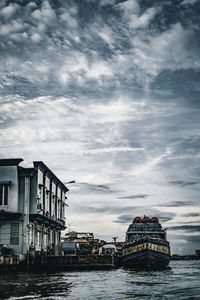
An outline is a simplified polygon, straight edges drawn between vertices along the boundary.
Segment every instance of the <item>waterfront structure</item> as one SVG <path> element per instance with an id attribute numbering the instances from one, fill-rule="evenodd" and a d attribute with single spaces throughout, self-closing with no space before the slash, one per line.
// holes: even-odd
<path id="1" fill-rule="evenodd" d="M 66 238 L 63 239 L 66 241 L 73 241 L 77 243 L 87 243 L 92 241 L 92 242 L 96 241 L 96 242 L 100 241 L 98 239 L 94 239 L 94 234 L 90 232 L 80 232 L 72 231 L 70 232 L 65 234 Z"/>
<path id="2" fill-rule="evenodd" d="M 195 255 L 198 257 L 200 257 L 200 249 L 196 249 L 195 251 Z"/>
<path id="3" fill-rule="evenodd" d="M 80 232 L 72 231 L 66 234 L 65 233 L 65 238 L 63 238 L 63 244 L 62 244 L 64 248 L 63 249 L 67 249 L 68 246 L 69 248 L 73 245 L 74 245 L 74 249 L 78 249 L 77 250 L 76 252 L 80 254 L 87 254 L 92 253 L 92 249 L 98 246 L 99 248 L 101 244 L 101 242 L 106 243 L 104 242 L 94 238 L 94 234 L 91 232 Z M 65 250 L 64 250 L 64 252 L 68 252 Z"/>
<path id="4" fill-rule="evenodd" d="M 169 243 L 166 238 L 166 230 L 162 228 L 157 217 L 150 218 L 146 216 L 142 218 L 138 217 L 134 218 L 133 222 L 130 224 L 126 233 L 126 239 L 122 249 L 122 265 L 127 268 L 146 268 L 150 269 L 157 268 L 163 268 L 167 267 L 170 261 L 170 248 Z"/>
<path id="5" fill-rule="evenodd" d="M 12 250 L 22 260 L 26 258 L 26 254 L 31 250 L 35 254 L 49 254 L 50 250 L 53 255 L 59 254 L 60 248 L 61 230 L 65 230 L 65 195 L 68 189 L 48 167 L 41 161 L 35 161 L 32 168 L 21 167 L 20 164 L 24 159 L 19 158 L 15 159 L 0 159 L 0 248 L 7 248 Z"/>

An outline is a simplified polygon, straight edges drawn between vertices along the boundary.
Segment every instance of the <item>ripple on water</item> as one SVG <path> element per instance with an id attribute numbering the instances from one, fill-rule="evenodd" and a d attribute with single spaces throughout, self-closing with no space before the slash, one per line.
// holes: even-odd
<path id="1" fill-rule="evenodd" d="M 200 261 L 171 261 L 171 269 L 163 271 L 137 271 L 120 269 L 107 271 L 93 271 L 71 272 L 62 272 L 54 274 L 27 274 L 13 274 L 0 276 L 0 299 L 18 300 L 25 299 L 61 300 L 65 299 L 70 300 L 101 300 L 105 299 L 114 300 L 132 299 L 173 300 L 200 300 Z"/>

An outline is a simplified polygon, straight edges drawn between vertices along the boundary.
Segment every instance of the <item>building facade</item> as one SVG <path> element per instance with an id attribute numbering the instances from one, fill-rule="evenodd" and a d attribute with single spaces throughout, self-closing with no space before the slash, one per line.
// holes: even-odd
<path id="1" fill-rule="evenodd" d="M 53 248 L 55 254 L 59 254 L 59 247 L 61 235 L 61 230 L 65 230 L 65 203 L 67 188 L 47 166 L 41 161 L 33 162 L 33 168 L 26 168 L 19 166 L 23 159 L 1 159 L 0 162 L 0 248 L 5 247 L 13 249 L 14 253 L 24 259 L 31 246 L 37 254 L 46 253 Z"/>

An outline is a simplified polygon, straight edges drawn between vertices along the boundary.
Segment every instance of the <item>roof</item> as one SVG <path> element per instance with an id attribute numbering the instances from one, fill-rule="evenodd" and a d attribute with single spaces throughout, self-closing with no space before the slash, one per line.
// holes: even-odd
<path id="1" fill-rule="evenodd" d="M 46 176 L 53 179 L 53 182 L 62 188 L 65 193 L 68 191 L 69 191 L 67 187 L 65 185 L 49 168 L 41 161 L 35 161 L 33 162 L 34 168 L 29 168 L 19 167 L 21 176 L 31 176 L 34 174 L 34 170 L 40 170 L 45 173 Z M 0 159 L 0 166 L 17 166 L 24 160 L 21 158 L 10 158 L 6 159 Z"/>
<path id="2" fill-rule="evenodd" d="M 64 191 L 65 192 L 69 191 L 67 187 L 65 185 L 51 170 L 41 161 L 34 161 L 33 164 L 35 169 L 40 170 L 45 173 L 46 173 L 46 175 L 50 178 L 52 178 L 54 183 L 59 185 Z"/>
<path id="3" fill-rule="evenodd" d="M 21 158 L 10 158 L 6 159 L 0 159 L 0 166 L 17 166 L 24 160 Z"/>

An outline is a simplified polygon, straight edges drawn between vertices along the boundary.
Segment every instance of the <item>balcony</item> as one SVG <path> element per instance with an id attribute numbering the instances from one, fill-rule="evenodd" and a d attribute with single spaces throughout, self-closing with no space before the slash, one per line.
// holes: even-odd
<path id="1" fill-rule="evenodd" d="M 65 223 L 63 220 L 59 219 L 55 219 L 51 218 L 48 216 L 40 214 L 30 214 L 29 217 L 30 217 L 30 221 L 35 222 L 33 221 L 37 221 L 39 224 L 43 224 L 53 229 L 60 230 L 64 230 L 66 228 Z"/>

